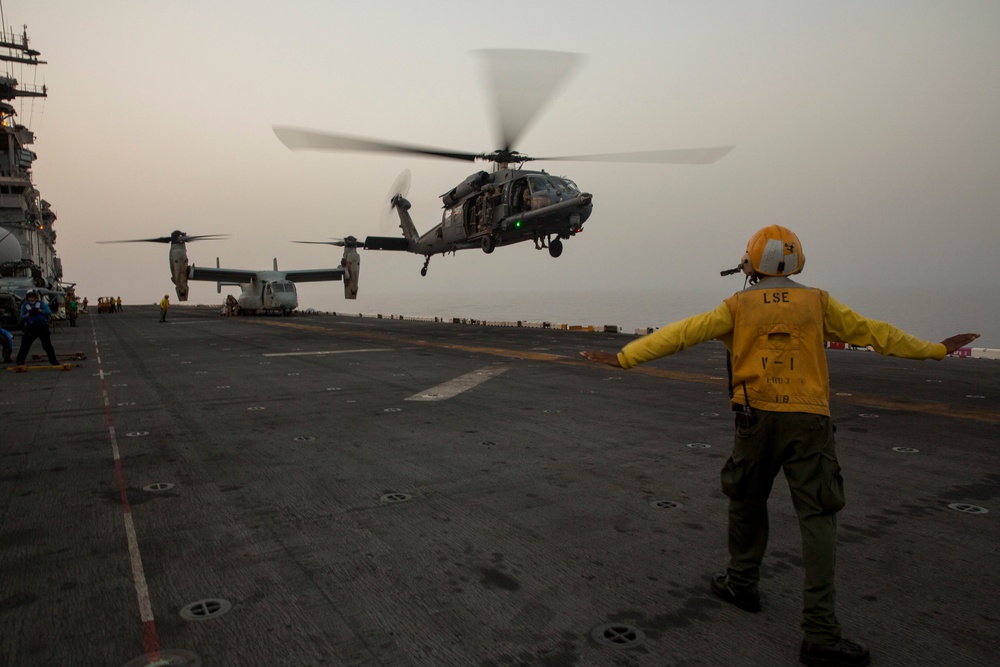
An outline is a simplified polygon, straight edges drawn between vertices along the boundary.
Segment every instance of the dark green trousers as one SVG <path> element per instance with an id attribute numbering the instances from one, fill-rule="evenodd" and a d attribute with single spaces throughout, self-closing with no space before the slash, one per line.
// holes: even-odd
<path id="1" fill-rule="evenodd" d="M 802 536 L 802 553 L 805 571 L 802 628 L 806 640 L 826 644 L 834 642 L 842 635 L 836 616 L 834 583 L 835 561 L 836 514 L 844 505 L 843 483 L 836 455 L 833 425 L 829 417 L 806 413 L 785 413 L 756 410 L 751 426 L 737 426 L 733 452 L 721 473 L 722 489 L 730 499 L 729 512 L 728 545 L 731 559 L 727 571 L 730 584 L 736 590 L 756 590 L 759 579 L 759 568 L 766 549 L 769 528 L 767 502 L 776 474 L 783 469 L 790 489 Z"/>

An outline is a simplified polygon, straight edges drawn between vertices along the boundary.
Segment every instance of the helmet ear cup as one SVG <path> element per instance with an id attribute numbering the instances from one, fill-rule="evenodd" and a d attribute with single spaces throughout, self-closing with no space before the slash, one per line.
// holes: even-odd
<path id="1" fill-rule="evenodd" d="M 753 271 L 754 271 L 750 255 L 749 253 L 745 253 L 741 260 L 740 266 L 744 274 L 748 276 L 752 275 Z"/>

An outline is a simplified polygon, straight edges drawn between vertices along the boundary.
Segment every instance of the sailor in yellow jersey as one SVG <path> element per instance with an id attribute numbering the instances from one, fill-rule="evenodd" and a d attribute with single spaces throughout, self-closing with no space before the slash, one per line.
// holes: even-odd
<path id="1" fill-rule="evenodd" d="M 160 311 L 160 323 L 166 322 L 166 318 L 170 305 L 169 299 L 169 295 L 165 294 L 163 298 L 159 303 Z"/>
<path id="2" fill-rule="evenodd" d="M 734 448 L 721 473 L 722 489 L 730 499 L 728 541 L 730 560 L 726 573 L 714 574 L 710 587 L 720 598 L 750 612 L 760 611 L 759 570 L 768 538 L 767 500 L 777 473 L 784 468 L 801 528 L 805 574 L 800 661 L 808 665 L 863 666 L 870 662 L 868 647 L 843 638 L 835 612 L 834 577 L 836 514 L 844 505 L 843 483 L 835 449 L 834 428 L 830 418 L 828 374 L 824 341 L 835 341 L 870 347 L 881 354 L 912 359 L 940 359 L 975 340 L 979 334 L 960 334 L 937 343 L 921 340 L 887 323 L 862 317 L 821 290 L 800 285 L 788 277 L 802 271 L 806 259 L 797 235 L 785 228 L 774 224 L 753 234 L 739 268 L 726 273 L 745 272 L 751 286 L 727 299 L 715 310 L 675 322 L 631 343 L 615 354 L 595 350 L 580 353 L 591 361 L 627 369 L 715 338 L 723 341 L 730 352 L 730 396 L 737 421 Z"/>

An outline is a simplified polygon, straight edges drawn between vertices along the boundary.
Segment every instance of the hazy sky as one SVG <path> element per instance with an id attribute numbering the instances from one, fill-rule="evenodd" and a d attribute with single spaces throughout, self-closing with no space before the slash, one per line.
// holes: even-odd
<path id="1" fill-rule="evenodd" d="M 7 26 L 27 24 L 32 45 L 49 64 L 38 69 L 50 95 L 43 107 L 21 117 L 37 131 L 35 182 L 59 216 L 56 229 L 66 277 L 90 297 L 118 293 L 128 302 L 151 302 L 170 288 L 165 245 L 96 245 L 93 241 L 159 236 L 178 228 L 191 234 L 233 234 L 232 240 L 188 245 L 193 262 L 243 268 L 315 268 L 339 263 L 339 249 L 289 242 L 384 233 L 379 224 L 385 193 L 401 170 L 412 170 L 411 212 L 421 232 L 440 220 L 440 196 L 482 165 L 399 156 L 288 151 L 274 136 L 271 125 L 288 125 L 461 150 L 487 151 L 497 147 L 474 49 L 526 48 L 581 52 L 587 59 L 515 147 L 527 154 L 555 155 L 734 145 L 733 153 L 710 166 L 539 164 L 594 194 L 594 212 L 583 233 L 567 242 L 559 260 L 527 244 L 432 258 L 427 278 L 419 277 L 422 257 L 400 253 L 363 253 L 360 311 L 384 293 L 490 289 L 531 290 L 618 289 L 719 283 L 718 271 L 735 266 L 751 233 L 765 224 L 782 223 L 800 234 L 808 260 L 803 282 L 836 290 L 839 285 L 997 284 L 1000 237 L 1000 2 L 801 2 L 430 1 L 94 0 L 8 0 L 3 6 Z M 341 285 L 301 285 L 303 308 L 323 294 L 324 307 L 343 305 Z M 194 283 L 191 302 L 220 302 L 212 283 Z"/>

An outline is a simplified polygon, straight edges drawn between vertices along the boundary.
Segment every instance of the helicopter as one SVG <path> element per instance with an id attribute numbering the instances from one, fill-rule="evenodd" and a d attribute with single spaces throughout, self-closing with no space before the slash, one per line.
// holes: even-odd
<path id="1" fill-rule="evenodd" d="M 512 149 L 518 139 L 580 59 L 579 54 L 524 50 L 483 50 L 482 54 L 497 114 L 496 140 L 501 148 L 483 154 L 405 144 L 275 125 L 272 129 L 279 140 L 291 150 L 306 149 L 404 154 L 472 162 L 481 161 L 492 163 L 492 171 L 478 171 L 441 196 L 443 208 L 440 222 L 421 236 L 409 215 L 410 203 L 406 198 L 410 181 L 409 170 L 400 175 L 387 197 L 388 206 L 398 214 L 403 237 L 367 236 L 361 247 L 371 250 L 405 251 L 426 257 L 420 274 L 425 277 L 432 255 L 479 247 L 488 255 L 498 247 L 531 240 L 537 249 L 546 249 L 554 259 L 563 253 L 563 242 L 581 232 L 593 209 L 593 194 L 581 190 L 572 179 L 522 167 L 532 161 L 578 161 L 676 164 L 711 164 L 728 154 L 734 146 L 537 158 Z"/>
<path id="2" fill-rule="evenodd" d="M 360 257 L 357 252 L 358 243 L 351 236 L 339 242 L 344 248 L 341 266 L 321 269 L 278 270 L 277 259 L 273 259 L 273 270 L 251 270 L 222 268 L 217 257 L 215 267 L 206 267 L 190 264 L 186 250 L 186 242 L 206 239 L 217 240 L 228 235 L 190 235 L 176 229 L 170 236 L 157 238 L 96 242 L 105 244 L 114 243 L 151 242 L 170 243 L 169 258 L 171 273 L 179 301 L 187 301 L 189 280 L 216 282 L 219 294 L 223 285 L 235 285 L 241 287 L 242 292 L 238 299 L 239 312 L 277 311 L 286 316 L 299 305 L 294 282 L 307 282 L 344 280 L 345 299 L 356 299 L 358 290 L 360 269 Z"/>

